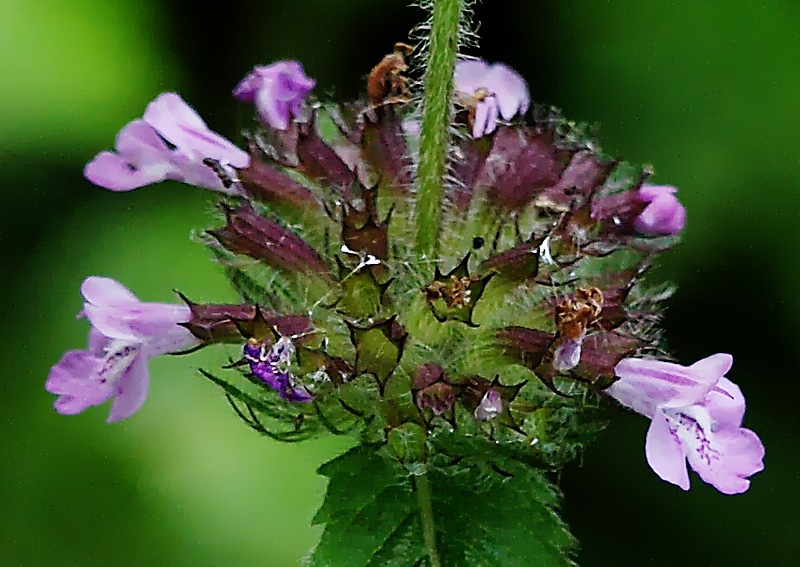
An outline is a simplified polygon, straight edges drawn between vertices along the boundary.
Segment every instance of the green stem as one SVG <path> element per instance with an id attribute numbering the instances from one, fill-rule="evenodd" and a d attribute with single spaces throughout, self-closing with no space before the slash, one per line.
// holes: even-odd
<path id="1" fill-rule="evenodd" d="M 457 54 L 459 25 L 462 14 L 464 0 L 434 0 L 430 34 L 430 44 L 423 85 L 422 117 L 417 178 L 416 231 L 416 248 L 418 253 L 430 257 L 435 252 L 441 220 L 441 207 L 444 195 L 444 180 L 447 170 L 447 164 L 451 116 L 451 104 L 453 84 L 453 72 Z"/>
<path id="2" fill-rule="evenodd" d="M 418 501 L 421 513 L 422 526 L 424 543 L 430 562 L 430 567 L 441 567 L 441 562 L 438 553 L 437 547 L 435 523 L 434 522 L 430 482 L 426 473 L 414 477 Z"/>

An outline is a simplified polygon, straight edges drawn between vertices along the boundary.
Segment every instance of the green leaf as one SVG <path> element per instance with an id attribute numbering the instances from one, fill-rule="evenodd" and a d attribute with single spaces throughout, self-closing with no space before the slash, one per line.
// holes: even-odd
<path id="1" fill-rule="evenodd" d="M 442 566 L 571 566 L 575 541 L 555 511 L 560 495 L 541 470 L 513 459 L 500 457 L 496 460 L 458 459 L 452 464 L 428 469 L 426 476 L 431 488 L 431 504 L 437 553 Z M 330 479 L 326 498 L 314 519 L 315 524 L 325 524 L 324 532 L 318 545 L 305 561 L 310 567 L 427 566 L 432 565 L 423 534 L 422 513 L 416 487 L 421 480 L 388 456 L 382 446 L 361 445 L 323 465 L 319 472 Z"/>

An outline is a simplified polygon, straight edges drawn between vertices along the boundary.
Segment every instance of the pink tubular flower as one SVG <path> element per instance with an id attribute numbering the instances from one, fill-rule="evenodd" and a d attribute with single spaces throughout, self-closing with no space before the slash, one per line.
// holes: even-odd
<path id="1" fill-rule="evenodd" d="M 683 230 L 686 220 L 686 210 L 674 194 L 678 191 L 674 186 L 660 185 L 645 185 L 638 190 L 638 198 L 647 204 L 644 209 L 634 220 L 634 228 L 639 232 L 646 235 L 677 235 Z"/>
<path id="2" fill-rule="evenodd" d="M 84 175 L 92 183 L 113 191 L 127 191 L 166 180 L 175 180 L 221 192 L 236 193 L 235 189 L 224 186 L 216 172 L 202 161 L 207 158 L 216 161 L 223 167 L 246 168 L 249 164 L 249 155 L 223 137 L 209 129 L 199 115 L 175 93 L 163 93 L 147 106 L 143 118 L 128 123 L 117 135 L 114 152 L 102 151 L 84 168 Z"/>
<path id="3" fill-rule="evenodd" d="M 233 89 L 233 96 L 245 102 L 255 104 L 261 118 L 265 123 L 278 130 L 286 130 L 289 126 L 291 119 L 298 116 L 303 102 L 315 85 L 315 80 L 306 76 L 301 64 L 296 61 L 286 60 L 273 63 L 267 66 L 257 66 Z"/>
<path id="4" fill-rule="evenodd" d="M 627 358 L 618 363 L 614 372 L 620 378 L 605 391 L 624 405 L 652 419 L 646 438 L 645 448 L 648 464 L 660 478 L 688 490 L 690 485 L 685 461 L 705 481 L 724 494 L 738 494 L 746 491 L 750 484 L 749 477 L 763 469 L 764 446 L 755 433 L 741 426 L 745 410 L 745 400 L 738 386 L 724 376 L 733 363 L 730 354 L 715 354 L 686 367 L 677 364 L 656 360 Z"/>
<path id="5" fill-rule="evenodd" d="M 506 121 L 510 120 L 517 114 L 524 114 L 531 103 L 528 88 L 523 78 L 511 68 L 501 63 L 488 64 L 482 60 L 457 61 L 454 73 L 454 89 L 463 98 L 475 97 L 475 112 L 472 127 L 472 137 L 477 139 L 496 130 L 499 117 Z"/>
<path id="6" fill-rule="evenodd" d="M 129 417 L 139 409 L 145 401 L 149 386 L 147 361 L 154 356 L 182 351 L 198 345 L 202 342 L 179 324 L 191 320 L 190 306 L 140 302 L 128 289 L 112 279 L 92 276 L 83 281 L 81 291 L 86 301 L 81 315 L 88 318 L 93 327 L 90 331 L 88 349 L 68 351 L 51 370 L 46 383 L 47 391 L 59 396 L 54 405 L 57 412 L 66 415 L 77 414 L 92 406 L 101 404 L 111 398 L 115 398 L 107 422 L 118 421 Z"/>

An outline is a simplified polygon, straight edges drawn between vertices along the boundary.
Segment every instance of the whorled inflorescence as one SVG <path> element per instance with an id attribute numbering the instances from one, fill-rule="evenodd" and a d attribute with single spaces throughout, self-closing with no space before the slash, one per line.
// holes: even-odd
<path id="1" fill-rule="evenodd" d="M 674 245 L 686 221 L 673 187 L 650 184 L 650 171 L 602 154 L 593 136 L 549 108 L 531 103 L 526 82 L 507 66 L 471 60 L 457 63 L 454 76 L 455 136 L 435 257 L 420 256 L 415 247 L 415 170 L 419 125 L 409 112 L 409 85 L 405 78 L 407 47 L 400 43 L 370 74 L 366 98 L 345 105 L 318 100 L 310 94 L 314 84 L 296 61 L 255 68 L 234 90 L 235 96 L 256 106 L 260 119 L 244 132 L 246 152 L 212 131 L 177 94 L 163 93 L 117 135 L 116 152 L 101 152 L 84 170 L 93 183 L 118 192 L 173 178 L 221 193 L 220 215 L 201 238 L 242 296 L 243 305 L 200 305 L 183 296 L 180 306 L 142 303 L 113 280 L 91 277 L 84 282 L 85 314 L 92 324 L 89 350 L 69 352 L 52 370 L 46 384 L 60 413 L 76 413 L 115 397 L 109 421 L 129 417 L 145 401 L 148 357 L 219 343 L 241 344 L 241 357 L 228 367 L 203 373 L 222 388 L 239 417 L 259 432 L 281 440 L 300 440 L 325 431 L 354 434 L 364 441 L 382 443 L 413 423 L 426 433 L 423 455 L 447 456 L 458 439 L 504 447 L 543 467 L 556 467 L 571 459 L 602 426 L 599 410 L 611 398 L 654 420 L 647 438 L 647 459 L 659 477 L 687 489 L 686 458 L 703 479 L 727 494 L 747 490 L 749 476 L 762 469 L 763 447 L 754 433 L 741 427 L 745 403 L 738 388 L 725 377 L 731 357 L 720 354 L 685 368 L 665 361 L 659 326 L 661 304 L 672 290 L 642 283 L 656 256 Z"/>

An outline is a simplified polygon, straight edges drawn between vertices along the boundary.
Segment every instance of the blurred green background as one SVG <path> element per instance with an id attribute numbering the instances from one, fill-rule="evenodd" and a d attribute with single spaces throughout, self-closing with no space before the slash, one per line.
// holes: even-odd
<path id="1" fill-rule="evenodd" d="M 332 439 L 284 446 L 261 438 L 237 422 L 217 390 L 197 375 L 196 368 L 224 364 L 228 351 L 211 348 L 189 358 L 162 358 L 151 363 L 153 390 L 143 410 L 124 423 L 108 426 L 105 407 L 72 418 L 56 416 L 43 386 L 48 370 L 65 350 L 84 346 L 87 324 L 74 318 L 81 305 L 79 283 L 90 273 L 118 278 L 147 301 L 173 301 L 176 287 L 198 301 L 226 301 L 234 296 L 202 247 L 188 241 L 191 230 L 203 227 L 213 194 L 171 183 L 119 195 L 104 191 L 83 180 L 81 168 L 97 151 L 112 146 L 116 132 L 162 90 L 178 90 L 216 130 L 235 139 L 242 112 L 228 94 L 251 65 L 289 57 L 301 59 L 320 93 L 347 98 L 361 92 L 364 74 L 419 20 L 419 12 L 396 0 L 309 0 L 246 2 L 230 0 L 209 12 L 188 1 L 132 2 L 0 0 L 0 165 L 3 177 L 0 240 L 6 264 L 2 285 L 3 374 L 0 380 L 0 564 L 4 566 L 105 565 L 294 566 L 320 533 L 308 525 L 325 487 L 314 468 L 346 447 L 346 440 Z M 796 327 L 800 281 L 800 3 L 794 0 L 760 2 L 595 0 L 564 2 L 486 0 L 477 9 L 484 58 L 508 62 L 527 77 L 534 99 L 560 106 L 573 119 L 600 122 L 603 147 L 630 160 L 655 164 L 658 182 L 676 184 L 690 215 L 683 245 L 669 253 L 654 276 L 680 285 L 666 315 L 667 337 L 676 357 L 687 363 L 721 350 L 736 358 L 730 377 L 742 386 L 749 403 L 745 424 L 758 432 L 767 447 L 766 466 L 745 496 L 725 497 L 694 477 L 688 494 L 659 480 L 646 466 L 643 448 L 647 419 L 615 412 L 610 429 L 562 478 L 567 518 L 582 544 L 579 560 L 583 567 L 617 565 L 797 565 L 800 554 L 800 454 L 797 430 L 798 371 Z"/>

